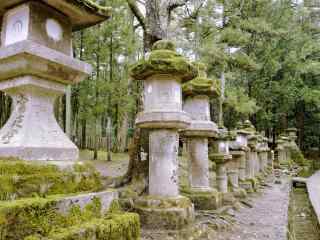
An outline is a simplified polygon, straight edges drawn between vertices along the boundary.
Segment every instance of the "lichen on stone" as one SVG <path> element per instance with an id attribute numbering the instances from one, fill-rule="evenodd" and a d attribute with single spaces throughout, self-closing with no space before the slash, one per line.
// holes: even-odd
<path id="1" fill-rule="evenodd" d="M 174 47 L 173 43 L 163 40 L 156 42 L 150 55 L 148 59 L 139 61 L 138 63 L 132 66 L 130 70 L 131 74 L 131 77 L 137 80 L 144 80 L 154 75 L 173 75 L 171 76 L 177 78 L 184 82 L 189 81 L 198 76 L 198 72 L 194 65 L 187 60 L 186 58 L 174 51 Z"/>

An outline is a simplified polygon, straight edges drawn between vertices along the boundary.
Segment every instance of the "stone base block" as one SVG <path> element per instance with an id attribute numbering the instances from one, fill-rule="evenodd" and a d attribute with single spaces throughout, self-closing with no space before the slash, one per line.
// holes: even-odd
<path id="1" fill-rule="evenodd" d="M 254 191 L 254 190 L 252 182 L 247 180 L 248 181 L 240 181 L 239 184 L 240 188 L 244 189 L 246 192 L 247 193 L 253 193 Z"/>
<path id="2" fill-rule="evenodd" d="M 239 198 L 241 198 L 242 199 L 247 197 L 247 193 L 245 189 L 239 188 L 235 188 L 237 189 L 233 189 L 232 192 L 234 196 L 234 197 Z"/>
<path id="3" fill-rule="evenodd" d="M 194 211 L 194 207 L 190 199 L 186 197 L 181 196 L 174 198 L 168 198 L 153 196 L 146 196 L 142 197 L 135 201 L 134 207 L 134 211 L 139 214 L 142 226 L 147 229 L 156 229 L 173 230 L 177 230 L 185 228 L 189 226 L 194 222 L 195 216 Z"/>
<path id="4" fill-rule="evenodd" d="M 251 178 L 253 179 L 249 179 L 249 180 L 251 183 L 254 190 L 255 191 L 257 191 L 259 187 L 259 182 L 257 178 Z"/>
<path id="5" fill-rule="evenodd" d="M 257 179 L 259 183 L 263 183 L 265 180 L 265 174 L 261 172 L 260 173 L 256 175 L 256 179 Z"/>
<path id="6" fill-rule="evenodd" d="M 213 189 L 206 191 L 192 190 L 194 189 L 190 190 L 187 190 L 183 192 L 183 196 L 184 195 L 190 199 L 193 203 L 195 207 L 195 209 L 200 210 L 214 210 L 220 208 L 222 205 L 222 194 L 217 191 L 218 190 Z"/>
<path id="7" fill-rule="evenodd" d="M 21 146 L 5 147 L 0 144 L 0 156 L 4 158 L 14 157 L 15 158 L 28 161 L 38 161 L 45 162 L 49 164 L 59 165 L 63 166 L 67 165 L 71 166 L 75 164 L 75 160 L 79 159 L 79 151 L 76 146 L 72 146 L 64 148 L 53 148 L 55 147 L 49 148 L 43 147 Z"/>
<path id="8" fill-rule="evenodd" d="M 227 192 L 229 193 L 223 193 L 223 205 L 232 205 L 232 206 L 236 204 L 237 201 L 232 192 Z"/>

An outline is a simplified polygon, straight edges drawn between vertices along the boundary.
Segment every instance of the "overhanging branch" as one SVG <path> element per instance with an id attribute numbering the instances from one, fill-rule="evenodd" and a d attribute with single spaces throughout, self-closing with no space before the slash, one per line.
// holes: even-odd
<path id="1" fill-rule="evenodd" d="M 137 5 L 135 0 L 127 0 L 128 5 L 130 9 L 134 15 L 137 19 L 139 23 L 142 27 L 144 30 L 145 32 L 146 30 L 146 25 L 145 18 L 140 10 Z"/>

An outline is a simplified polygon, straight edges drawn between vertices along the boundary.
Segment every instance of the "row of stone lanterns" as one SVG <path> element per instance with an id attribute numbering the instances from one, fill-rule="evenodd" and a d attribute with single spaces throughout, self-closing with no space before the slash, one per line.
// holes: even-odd
<path id="1" fill-rule="evenodd" d="M 218 97 L 219 89 L 213 80 L 207 78 L 205 65 L 201 64 L 192 64 L 175 51 L 175 47 L 170 41 L 158 41 L 154 46 L 148 59 L 140 62 L 133 66 L 131 76 L 136 80 L 144 80 L 144 111 L 138 114 L 136 121 L 137 127 L 150 129 L 149 144 L 150 153 L 149 160 L 149 186 L 148 195 L 135 200 L 135 210 L 140 214 L 143 227 L 150 228 L 180 229 L 193 222 L 194 216 L 194 206 L 198 209 L 215 209 L 225 204 L 234 204 L 237 198 L 242 198 L 257 188 L 258 181 L 256 179 L 259 173 L 265 171 L 269 162 L 268 155 L 261 155 L 261 165 L 257 153 L 257 134 L 252 124 L 248 121 L 236 131 L 230 132 L 224 128 L 218 128 L 216 124 L 211 121 L 209 100 L 213 97 Z M 179 165 L 178 160 L 179 134 L 186 139 L 189 165 L 189 188 L 181 193 L 179 189 Z M 209 160 L 214 162 L 216 166 L 216 175 L 217 189 L 213 188 L 210 183 Z M 262 138 L 264 153 L 269 150 L 266 145 L 265 138 Z M 209 138 L 213 146 L 209 149 Z"/>

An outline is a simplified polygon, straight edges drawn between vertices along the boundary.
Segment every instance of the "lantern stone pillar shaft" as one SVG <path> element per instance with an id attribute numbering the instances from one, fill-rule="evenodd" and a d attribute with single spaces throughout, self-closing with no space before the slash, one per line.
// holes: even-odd
<path id="1" fill-rule="evenodd" d="M 192 138 L 188 139 L 188 151 L 190 162 L 190 177 L 189 179 L 190 183 L 190 187 L 195 190 L 201 190 L 206 191 L 210 190 L 209 177 L 208 153 L 208 139 L 206 138 Z"/>
<path id="2" fill-rule="evenodd" d="M 188 198 L 180 196 L 179 187 L 179 170 L 178 159 L 179 137 L 178 130 L 187 128 L 190 124 L 191 119 L 182 109 L 182 94 L 181 83 L 188 81 L 196 77 L 198 73 L 196 68 L 183 57 L 177 53 L 174 44 L 168 41 L 163 40 L 155 43 L 148 59 L 139 62 L 131 68 L 131 74 L 134 80 L 144 80 L 144 111 L 139 113 L 136 120 L 136 125 L 141 128 L 150 129 L 149 144 L 149 196 L 139 198 L 135 203 L 135 211 L 139 213 L 142 223 L 145 228 L 169 229 L 176 230 L 186 227 L 194 221 L 194 211 L 192 203 Z"/>
<path id="3" fill-rule="evenodd" d="M 249 171 L 249 180 L 251 183 L 252 190 L 256 190 L 257 189 L 257 185 L 258 183 L 256 178 L 258 175 L 258 163 L 257 144 L 257 137 L 253 131 L 252 133 L 249 137 L 248 141 L 248 145 L 250 149 L 249 154 L 249 159 L 248 157 L 249 163 L 248 163 L 249 165 L 248 167 Z"/>
<path id="4" fill-rule="evenodd" d="M 164 129 L 162 130 L 154 130 L 150 132 L 149 141 L 150 156 L 149 169 L 149 194 L 151 195 L 167 197 L 179 197 L 178 174 L 178 155 L 179 139 L 177 131 L 168 129 Z"/>
<path id="5" fill-rule="evenodd" d="M 103 21 L 110 17 L 110 9 L 101 7 L 98 12 L 97 6 L 90 2 L 86 4 L 63 0 L 59 1 L 22 1 L 2 0 L 0 4 L 1 43 L 0 54 L 0 89 L 9 95 L 13 99 L 12 113 L 8 121 L 0 131 L 0 157 L 11 157 L 23 160 L 50 161 L 59 165 L 72 164 L 78 159 L 78 148 L 68 138 L 60 128 L 54 116 L 53 106 L 56 98 L 64 94 L 68 86 L 78 83 L 91 74 L 92 68 L 90 64 L 72 58 L 72 31 L 79 30 Z"/>
<path id="6" fill-rule="evenodd" d="M 222 161 L 218 161 L 218 159 L 216 163 L 217 169 L 217 175 L 216 180 L 217 178 L 217 184 L 219 192 L 223 193 L 227 193 L 228 191 L 228 180 L 226 164 Z"/>

